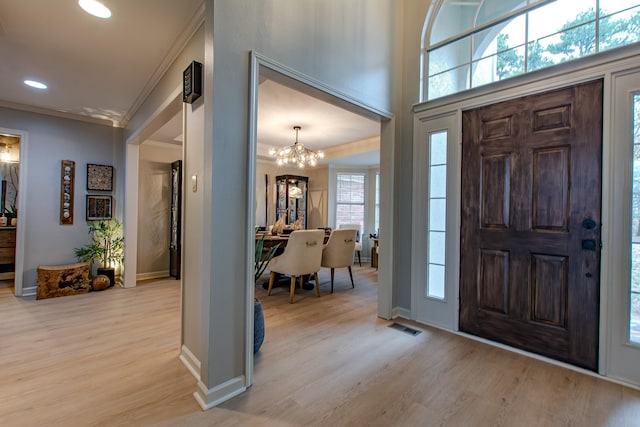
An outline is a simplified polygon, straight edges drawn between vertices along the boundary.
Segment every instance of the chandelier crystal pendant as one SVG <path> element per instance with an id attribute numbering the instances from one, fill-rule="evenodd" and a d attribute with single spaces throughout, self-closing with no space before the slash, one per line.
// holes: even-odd
<path id="1" fill-rule="evenodd" d="M 315 151 L 307 149 L 304 145 L 298 142 L 298 131 L 302 129 L 299 125 L 292 128 L 296 131 L 296 136 L 294 144 L 290 146 L 282 148 L 270 148 L 269 153 L 271 156 L 275 158 L 277 165 L 281 166 L 291 164 L 303 168 L 306 166 L 316 166 L 319 159 L 324 158 L 324 153 L 321 151 Z"/>

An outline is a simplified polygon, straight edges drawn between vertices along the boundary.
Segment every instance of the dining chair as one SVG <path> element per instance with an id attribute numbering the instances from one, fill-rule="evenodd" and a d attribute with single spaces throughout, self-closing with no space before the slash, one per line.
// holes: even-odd
<path id="1" fill-rule="evenodd" d="M 331 293 L 333 293 L 334 287 L 334 278 L 335 268 L 342 268 L 347 267 L 349 272 L 352 288 L 354 288 L 354 284 L 351 266 L 353 263 L 353 257 L 356 240 L 356 229 L 339 229 L 332 232 L 327 243 L 323 248 L 321 266 L 330 268 L 331 274 Z"/>
<path id="2" fill-rule="evenodd" d="M 337 228 L 342 229 L 354 229 L 358 232 L 356 232 L 356 237 L 355 242 L 356 242 L 354 250 L 357 255 L 360 268 L 362 266 L 361 262 L 361 258 L 362 244 L 360 241 L 360 224 L 342 224 Z"/>
<path id="3" fill-rule="evenodd" d="M 321 267 L 322 254 L 324 238 L 324 230 L 295 230 L 289 236 L 284 251 L 281 255 L 274 257 L 269 264 L 270 275 L 268 291 L 269 296 L 271 293 L 275 279 L 277 273 L 283 274 L 291 276 L 290 289 L 290 298 L 289 302 L 293 303 L 296 279 L 300 278 L 300 287 L 302 287 L 302 276 L 307 275 L 314 275 L 317 296 L 320 297 L 318 273 Z"/>

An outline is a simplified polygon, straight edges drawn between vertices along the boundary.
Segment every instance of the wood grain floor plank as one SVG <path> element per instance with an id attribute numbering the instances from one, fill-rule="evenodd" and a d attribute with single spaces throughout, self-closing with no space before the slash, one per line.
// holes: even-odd
<path id="1" fill-rule="evenodd" d="M 288 289 L 275 288 L 270 297 L 260 285 L 255 289 L 264 306 L 266 330 L 265 343 L 255 358 L 255 383 L 250 390 L 207 412 L 202 412 L 192 396 L 197 383 L 178 359 L 180 336 L 180 288 L 176 280 L 160 280 L 132 289 L 113 288 L 103 292 L 36 301 L 28 298 L 15 298 L 9 285 L 0 281 L 0 426 L 232 426 L 587 426 L 640 426 L 640 392 L 635 390 L 433 328 L 406 321 L 408 325 L 423 331 L 417 337 L 389 328 L 389 322 L 376 318 L 377 276 L 373 268 L 353 266 L 355 289 L 351 289 L 348 273 L 336 272 L 335 294 L 330 294 L 330 271 L 320 271 L 321 298 L 312 291 L 296 289 L 294 305 L 288 303 Z"/>

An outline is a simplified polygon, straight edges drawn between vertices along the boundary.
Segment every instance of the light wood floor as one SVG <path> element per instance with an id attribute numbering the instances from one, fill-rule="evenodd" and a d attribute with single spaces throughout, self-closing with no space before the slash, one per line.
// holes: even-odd
<path id="1" fill-rule="evenodd" d="M 288 290 L 276 289 L 269 298 L 260 285 L 255 289 L 264 306 L 267 330 L 265 342 L 255 361 L 255 384 L 249 391 L 210 411 L 202 412 L 192 396 L 197 384 L 179 360 L 179 286 L 175 280 L 164 280 L 130 289 L 115 288 L 102 292 L 37 301 L 29 298 L 15 298 L 6 282 L 0 284 L 0 426 L 445 426 L 640 426 L 640 392 L 425 326 L 421 334 L 415 337 L 387 327 L 391 323 L 376 318 L 376 274 L 372 268 L 354 268 L 356 288 L 351 290 L 346 270 L 337 272 L 335 294 L 328 294 L 329 271 L 320 272 L 323 294 L 319 300 L 313 291 L 297 291 L 294 305 L 288 304 Z"/>

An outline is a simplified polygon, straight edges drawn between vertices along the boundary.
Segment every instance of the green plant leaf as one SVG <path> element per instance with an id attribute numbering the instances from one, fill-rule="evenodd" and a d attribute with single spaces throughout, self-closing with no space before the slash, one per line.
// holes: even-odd
<path id="1" fill-rule="evenodd" d="M 117 219 L 90 222 L 88 226 L 88 232 L 92 241 L 81 248 L 75 248 L 74 252 L 78 260 L 92 264 L 97 261 L 102 268 L 106 268 L 111 267 L 115 264 L 122 264 L 124 260 L 124 238 L 122 234 L 122 225 Z"/>
<path id="2" fill-rule="evenodd" d="M 274 257 L 277 250 L 280 246 L 280 243 L 277 244 L 271 247 L 265 252 L 263 250 L 264 246 L 264 242 L 266 235 L 263 235 L 261 239 L 257 241 L 255 246 L 254 265 L 254 282 L 257 282 L 267 267 L 272 258 Z"/>

